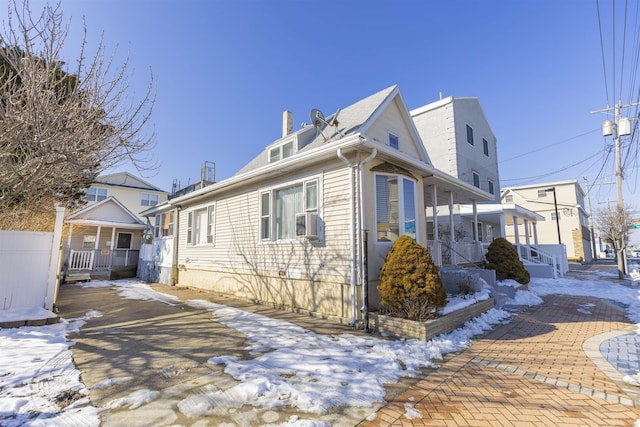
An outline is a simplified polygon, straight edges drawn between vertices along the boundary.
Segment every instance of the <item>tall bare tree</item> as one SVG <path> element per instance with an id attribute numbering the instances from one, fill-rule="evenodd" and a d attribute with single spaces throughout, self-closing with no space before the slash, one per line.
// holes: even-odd
<path id="1" fill-rule="evenodd" d="M 151 72 L 148 86 L 140 98 L 135 99 L 129 88 L 128 58 L 121 64 L 115 64 L 115 54 L 107 55 L 102 41 L 90 56 L 85 50 L 87 29 L 85 22 L 83 38 L 78 50 L 74 65 L 70 66 L 63 61 L 62 52 L 69 30 L 69 22 L 65 20 L 59 4 L 45 6 L 42 11 L 35 13 L 30 10 L 28 1 L 10 0 L 8 8 L 8 18 L 0 31 L 0 217 L 20 207 L 32 210 L 50 209 L 54 202 L 70 207 L 82 203 L 84 192 L 101 172 L 130 160 L 140 172 L 155 168 L 151 152 L 155 144 L 155 135 L 150 125 L 150 119 L 155 97 L 155 83 Z"/>
<path id="2" fill-rule="evenodd" d="M 599 230 L 601 237 L 605 242 L 610 243 L 615 251 L 618 265 L 619 278 L 622 280 L 627 269 L 625 263 L 624 251 L 629 238 L 629 231 L 633 226 L 633 220 L 632 211 L 629 207 L 621 208 L 608 206 L 597 211 L 597 215 L 595 219 L 595 225 Z"/>

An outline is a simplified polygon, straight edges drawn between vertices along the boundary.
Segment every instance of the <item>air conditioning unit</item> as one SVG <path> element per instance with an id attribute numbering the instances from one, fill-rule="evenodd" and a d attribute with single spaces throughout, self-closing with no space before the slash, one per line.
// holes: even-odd
<path id="1" fill-rule="evenodd" d="M 296 214 L 295 221 L 296 219 L 296 236 L 312 240 L 316 240 L 318 237 L 318 217 L 317 213 L 313 212 L 304 212 L 306 213 Z"/>

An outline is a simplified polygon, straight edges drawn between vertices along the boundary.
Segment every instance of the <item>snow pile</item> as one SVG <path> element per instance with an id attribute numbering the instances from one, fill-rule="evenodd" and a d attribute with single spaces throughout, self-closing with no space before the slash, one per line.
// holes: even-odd
<path id="1" fill-rule="evenodd" d="M 428 341 L 414 340 L 391 340 L 370 336 L 359 336 L 352 334 L 320 335 L 290 323 L 203 300 L 188 300 L 183 303 L 208 310 L 215 321 L 246 336 L 246 349 L 254 356 L 245 360 L 229 356 L 213 357 L 208 362 L 224 367 L 224 371 L 238 382 L 225 390 L 210 385 L 181 400 L 176 407 L 186 416 L 235 413 L 237 408 L 246 404 L 265 409 L 292 407 L 308 413 L 325 414 L 338 407 L 369 407 L 384 400 L 386 384 L 396 383 L 401 377 L 418 375 L 421 369 L 436 368 L 435 362 L 442 359 L 444 354 L 469 347 L 472 337 L 510 320 L 511 314 L 503 310 L 493 309 L 468 322 L 461 328 Z M 27 425 L 68 425 L 99 426 L 98 412 L 103 409 L 134 409 L 152 402 L 162 396 L 159 390 L 134 390 L 127 396 L 110 401 L 104 408 L 91 407 L 87 397 L 88 391 L 79 380 L 79 373 L 73 364 L 69 347 L 73 345 L 66 337 L 80 328 L 87 319 L 103 315 L 98 311 L 89 309 L 83 318 L 65 320 L 53 325 L 0 330 L 0 424 L 9 427 Z M 618 284 L 608 280 L 617 277 L 617 270 L 612 269 L 602 272 L 584 273 L 582 278 L 532 279 L 527 291 L 517 289 L 509 305 L 536 305 L 542 302 L 541 297 L 553 294 L 605 297 L 625 307 L 632 322 L 640 324 L 640 296 L 636 287 L 628 283 Z M 123 298 L 155 301 L 170 305 L 182 303 L 174 296 L 154 291 L 150 286 L 135 280 L 123 280 L 114 282 L 88 282 L 81 286 L 115 286 Z M 487 291 L 481 291 L 470 297 L 452 299 L 450 309 L 459 308 L 490 296 Z M 293 415 L 283 426 L 297 426 L 326 427 L 326 422 L 303 420 Z M 130 381 L 130 377 L 104 379 L 92 387 L 100 388 Z M 410 419 L 424 416 L 411 404 L 405 405 L 405 417 Z M 625 382 L 640 384 L 640 373 L 625 376 Z M 577 310 L 590 315 L 591 305 L 585 303 Z M 520 287 L 515 281 L 503 281 L 501 285 Z M 72 403 L 64 408 L 63 398 Z"/>
<path id="2" fill-rule="evenodd" d="M 335 336 L 319 335 L 289 323 L 202 300 L 188 300 L 187 304 L 209 310 L 215 320 L 246 335 L 248 342 L 247 350 L 257 356 L 251 360 L 240 360 L 234 357 L 219 357 L 210 359 L 210 363 L 225 365 L 225 372 L 241 383 L 227 390 L 210 389 L 206 394 L 191 397 L 181 402 L 178 408 L 189 416 L 212 414 L 245 404 L 270 408 L 292 406 L 309 413 L 323 414 L 335 407 L 369 407 L 375 402 L 383 401 L 385 393 L 384 385 L 397 382 L 401 377 L 418 375 L 420 368 L 436 366 L 430 360 L 441 359 L 444 353 L 459 350 L 469 345 L 472 336 L 487 330 L 511 315 L 503 311 L 494 309 L 460 329 L 428 342 L 417 340 L 403 340 L 395 341 L 344 334 Z"/>
<path id="3" fill-rule="evenodd" d="M 80 381 L 80 372 L 75 368 L 69 347 L 75 343 L 66 340 L 67 334 L 77 331 L 85 323 L 85 318 L 66 321 L 62 319 L 59 323 L 43 326 L 0 329 L 0 425 L 8 427 L 28 425 L 70 425 L 99 426 L 99 421 L 96 409 L 86 405 L 88 401 L 88 391 Z M 65 408 L 61 408 L 61 402 L 70 397 L 81 398 Z"/>

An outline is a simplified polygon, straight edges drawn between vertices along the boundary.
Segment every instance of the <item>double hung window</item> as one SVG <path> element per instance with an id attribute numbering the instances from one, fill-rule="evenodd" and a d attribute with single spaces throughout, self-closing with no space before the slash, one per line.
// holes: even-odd
<path id="1" fill-rule="evenodd" d="M 141 206 L 154 206 L 158 204 L 159 200 L 159 196 L 156 194 L 145 193 L 141 193 Z"/>
<path id="2" fill-rule="evenodd" d="M 265 241 L 292 240 L 299 237 L 300 231 L 296 218 L 303 214 L 318 212 L 319 201 L 318 180 L 314 179 L 266 191 L 260 194 L 260 240 Z M 305 227 L 310 228 L 313 224 L 305 224 Z"/>
<path id="3" fill-rule="evenodd" d="M 295 149 L 294 140 L 289 141 L 276 147 L 269 149 L 269 159 L 270 163 L 276 162 L 282 159 L 287 158 L 291 156 L 295 153 Z"/>
<path id="4" fill-rule="evenodd" d="M 173 234 L 175 218 L 174 216 L 174 212 L 165 213 L 156 215 L 155 237 L 163 237 L 172 236 Z"/>
<path id="5" fill-rule="evenodd" d="M 215 223 L 215 205 L 210 205 L 210 206 L 198 209 L 188 212 L 187 223 L 187 243 L 193 245 L 211 244 L 214 243 Z"/>
<path id="6" fill-rule="evenodd" d="M 86 190 L 86 194 L 85 197 L 88 202 L 94 201 L 96 202 L 104 200 L 107 198 L 107 189 L 105 188 L 99 188 L 91 187 Z"/>

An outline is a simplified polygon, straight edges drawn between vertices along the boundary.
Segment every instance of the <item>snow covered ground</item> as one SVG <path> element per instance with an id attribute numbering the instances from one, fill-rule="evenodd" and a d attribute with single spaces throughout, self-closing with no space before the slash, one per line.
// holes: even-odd
<path id="1" fill-rule="evenodd" d="M 274 409 L 285 406 L 296 408 L 305 413 L 322 414 L 336 407 L 369 407 L 384 400 L 385 384 L 395 384 L 401 377 L 416 375 L 420 368 L 436 365 L 444 354 L 466 348 L 474 335 L 491 329 L 497 324 L 509 322 L 512 314 L 505 310 L 493 309 L 456 330 L 426 342 L 415 340 L 384 340 L 372 336 L 340 335 L 321 335 L 292 324 L 203 300 L 188 300 L 183 303 L 209 310 L 214 320 L 247 336 L 247 349 L 256 356 L 248 361 L 228 356 L 211 358 L 208 363 L 223 366 L 225 372 L 239 382 L 234 388 L 224 391 L 211 389 L 209 394 L 195 393 L 179 402 L 178 410 L 187 416 L 202 416 L 213 410 L 207 402 L 228 400 L 229 404 L 224 410 L 234 410 L 238 402 Z M 0 426 L 47 426 L 68 425 L 99 426 L 99 411 L 111 408 L 137 408 L 158 398 L 161 392 L 154 390 L 138 390 L 125 397 L 111 401 L 102 408 L 93 407 L 87 396 L 90 390 L 80 382 L 80 373 L 72 362 L 73 333 L 79 330 L 88 319 L 102 314 L 89 307 L 83 318 L 65 319 L 54 325 L 0 330 Z M 640 295 L 636 287 L 613 283 L 610 279 L 617 277 L 617 270 L 613 269 L 583 273 L 580 278 L 532 279 L 528 291 L 517 290 L 512 305 L 534 305 L 542 303 L 540 296 L 560 294 L 606 297 L 625 306 L 630 320 L 640 324 Z M 123 298 L 150 300 L 172 305 L 180 302 L 173 296 L 155 291 L 143 283 L 131 279 L 112 282 L 89 282 L 81 286 L 115 286 Z M 293 416 L 284 426 L 300 426 L 323 427 L 327 423 L 307 420 Z M 92 387 L 107 387 L 118 382 L 127 382 L 129 378 L 110 378 Z M 632 280 L 640 279 L 637 264 L 630 266 Z M 470 299 L 450 301 L 453 307 L 470 303 Z M 61 409 L 69 397 L 74 403 Z M 479 293 L 478 300 L 489 296 L 484 293 Z M 407 408 L 407 416 L 412 416 L 411 408 Z M 517 282 L 506 283 L 518 287 Z"/>

